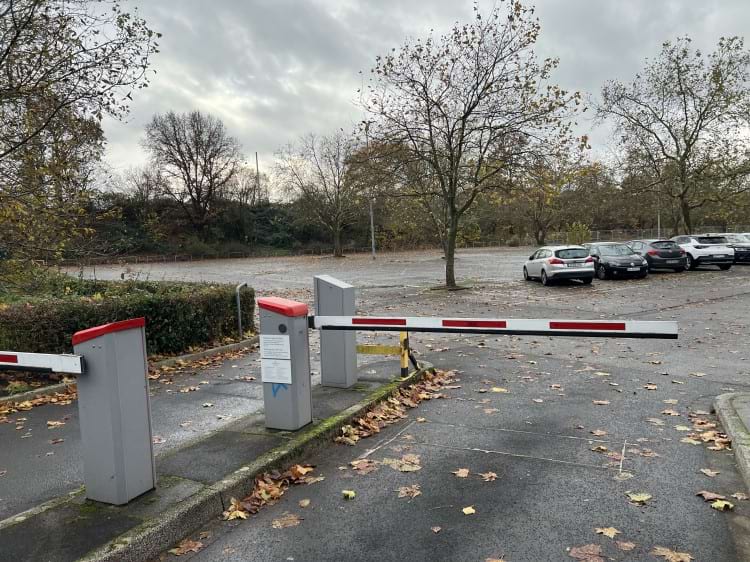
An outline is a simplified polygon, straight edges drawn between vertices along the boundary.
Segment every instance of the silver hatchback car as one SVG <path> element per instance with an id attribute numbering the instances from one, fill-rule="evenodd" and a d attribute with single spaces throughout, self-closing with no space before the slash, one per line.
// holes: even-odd
<path id="1" fill-rule="evenodd" d="M 571 245 L 569 246 L 547 246 L 539 248 L 524 264 L 523 273 L 525 280 L 540 279 L 543 285 L 550 285 L 554 280 L 567 279 L 577 279 L 586 284 L 590 284 L 594 277 L 594 261 L 585 247 Z"/>

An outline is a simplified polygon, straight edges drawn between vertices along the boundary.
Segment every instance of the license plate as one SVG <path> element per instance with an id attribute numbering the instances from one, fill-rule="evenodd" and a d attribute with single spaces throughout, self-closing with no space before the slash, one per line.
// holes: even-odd
<path id="1" fill-rule="evenodd" d="M 667 260 L 666 264 L 667 263 L 670 264 L 674 264 L 679 263 L 679 260 Z"/>
<path id="2" fill-rule="evenodd" d="M 638 267 L 631 267 L 627 268 L 627 271 L 633 272 L 638 271 L 640 271 L 640 268 Z"/>

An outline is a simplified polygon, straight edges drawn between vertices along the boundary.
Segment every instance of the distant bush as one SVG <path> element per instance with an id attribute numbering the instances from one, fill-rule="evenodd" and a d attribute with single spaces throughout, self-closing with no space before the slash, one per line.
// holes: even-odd
<path id="1" fill-rule="evenodd" d="M 567 231 L 567 243 L 572 244 L 579 245 L 590 240 L 591 238 L 591 233 L 590 228 L 585 224 L 580 222 L 576 222 L 569 225 Z"/>
<path id="2" fill-rule="evenodd" d="M 31 296 L 6 301 L 12 304 L 0 304 L 0 349 L 50 353 L 71 352 L 71 335 L 80 330 L 115 321 L 138 317 L 146 317 L 146 337 L 149 354 L 171 354 L 183 352 L 195 346 L 205 346 L 237 334 L 237 316 L 234 286 L 204 284 L 136 281 L 108 282 L 77 279 L 55 275 L 55 280 L 49 279 L 43 284 L 44 291 Z M 254 311 L 254 290 L 245 288 L 241 294 L 243 325 L 247 330 L 253 329 Z"/>
<path id="3" fill-rule="evenodd" d="M 507 241 L 507 245 L 510 247 L 519 247 L 521 244 L 521 240 L 519 236 L 517 235 L 512 235 Z"/>

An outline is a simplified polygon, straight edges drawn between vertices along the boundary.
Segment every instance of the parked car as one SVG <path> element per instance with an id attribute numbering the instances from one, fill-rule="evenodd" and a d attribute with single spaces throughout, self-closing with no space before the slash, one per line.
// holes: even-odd
<path id="1" fill-rule="evenodd" d="M 719 234 L 711 234 L 708 236 L 718 236 L 726 238 L 729 243 L 729 246 L 734 249 L 734 263 L 750 263 L 750 235 L 739 233 L 723 233 Z"/>
<path id="2" fill-rule="evenodd" d="M 649 270 L 660 269 L 670 269 L 677 272 L 684 272 L 687 266 L 686 252 L 672 240 L 649 239 L 651 240 L 634 240 L 627 243 L 635 252 L 645 258 L 648 264 Z"/>
<path id="3" fill-rule="evenodd" d="M 684 235 L 671 238 L 686 252 L 687 264 L 687 268 L 692 270 L 699 266 L 712 265 L 716 265 L 722 270 L 729 270 L 734 262 L 734 249 L 730 247 L 727 239 L 722 236 L 698 235 Z"/>
<path id="4" fill-rule="evenodd" d="M 564 279 L 577 279 L 586 284 L 590 284 L 594 276 L 593 260 L 589 255 L 588 250 L 581 246 L 546 246 L 540 248 L 530 256 L 528 261 L 523 265 L 523 275 L 525 280 L 540 279 L 543 285 L 548 285 L 557 280 Z"/>
<path id="5" fill-rule="evenodd" d="M 648 274 L 648 262 L 641 256 L 634 252 L 632 248 L 626 244 L 617 242 L 596 242 L 584 244 L 588 249 L 591 256 L 594 261 L 594 266 L 597 278 L 602 280 L 614 277 L 630 277 L 645 278 Z"/>

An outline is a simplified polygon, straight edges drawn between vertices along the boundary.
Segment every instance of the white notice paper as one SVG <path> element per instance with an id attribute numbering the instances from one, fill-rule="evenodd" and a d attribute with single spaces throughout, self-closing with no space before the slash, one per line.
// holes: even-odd
<path id="1" fill-rule="evenodd" d="M 275 359 L 269 359 L 261 358 L 261 377 L 263 383 L 273 383 L 292 384 L 291 360 Z"/>
<path id="2" fill-rule="evenodd" d="M 261 335 L 260 339 L 261 359 L 282 359 L 289 360 L 291 359 L 290 348 L 290 337 L 287 335 Z"/>

